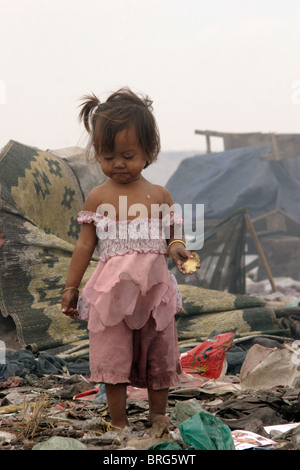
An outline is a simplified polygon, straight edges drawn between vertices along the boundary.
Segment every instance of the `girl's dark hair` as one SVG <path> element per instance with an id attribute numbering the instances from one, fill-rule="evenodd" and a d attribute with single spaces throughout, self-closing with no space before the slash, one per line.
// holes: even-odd
<path id="1" fill-rule="evenodd" d="M 109 152 L 113 151 L 116 134 L 120 131 L 131 127 L 135 128 L 138 140 L 140 145 L 146 154 L 147 160 L 145 167 L 157 159 L 158 154 L 160 150 L 160 136 L 156 121 L 152 113 L 152 101 L 147 97 L 140 97 L 127 88 L 122 88 L 109 96 L 106 102 L 100 103 L 98 98 L 93 94 L 84 96 L 81 110 L 79 116 L 91 138 L 89 146 L 93 147 L 96 159 L 103 152 Z"/>

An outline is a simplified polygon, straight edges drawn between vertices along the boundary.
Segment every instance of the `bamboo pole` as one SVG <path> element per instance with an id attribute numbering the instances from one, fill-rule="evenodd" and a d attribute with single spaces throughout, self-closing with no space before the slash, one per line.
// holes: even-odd
<path id="1" fill-rule="evenodd" d="M 245 217 L 246 223 L 251 235 L 259 255 L 261 259 L 265 269 L 272 288 L 273 292 L 277 292 L 277 289 L 272 276 L 269 266 L 264 254 L 260 243 L 257 236 L 255 229 L 247 212 L 246 211 L 244 215 Z"/>

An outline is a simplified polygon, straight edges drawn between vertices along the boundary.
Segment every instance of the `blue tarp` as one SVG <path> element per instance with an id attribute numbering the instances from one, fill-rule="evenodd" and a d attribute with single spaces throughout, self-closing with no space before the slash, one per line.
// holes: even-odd
<path id="1" fill-rule="evenodd" d="M 166 187 L 171 193 L 175 203 L 180 204 L 182 208 L 184 204 L 204 204 L 204 219 L 222 220 L 240 208 L 245 206 L 251 218 L 257 217 L 275 209 L 281 209 L 300 222 L 300 157 L 286 158 L 278 161 L 261 158 L 272 151 L 269 147 L 249 147 L 202 155 L 198 155 L 184 159 L 168 181 Z"/>

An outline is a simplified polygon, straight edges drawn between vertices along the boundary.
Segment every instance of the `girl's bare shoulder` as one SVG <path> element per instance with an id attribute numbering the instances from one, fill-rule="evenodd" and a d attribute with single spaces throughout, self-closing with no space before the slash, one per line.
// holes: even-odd
<path id="1" fill-rule="evenodd" d="M 96 211 L 98 207 L 102 203 L 103 197 L 105 190 L 105 183 L 103 183 L 103 184 L 92 189 L 86 199 L 83 210 L 88 211 L 96 212 Z"/>
<path id="2" fill-rule="evenodd" d="M 171 204 L 169 205 L 173 204 L 173 200 L 171 195 L 169 191 L 164 187 L 159 185 L 154 185 L 153 183 L 153 187 L 159 196 L 162 202 L 162 203 Z"/>

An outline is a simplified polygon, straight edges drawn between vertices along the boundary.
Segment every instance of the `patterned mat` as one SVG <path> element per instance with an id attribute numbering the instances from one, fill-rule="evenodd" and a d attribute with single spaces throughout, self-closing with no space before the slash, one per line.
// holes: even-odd
<path id="1" fill-rule="evenodd" d="M 20 347 L 30 347 L 35 351 L 55 348 L 68 344 L 73 344 L 87 338 L 86 322 L 71 320 L 60 312 L 60 300 L 72 253 L 80 228 L 76 220 L 77 213 L 82 208 L 83 198 L 77 178 L 66 161 L 41 150 L 23 145 L 11 140 L 0 154 L 0 183 L 1 187 L 0 208 L 1 257 L 0 270 L 0 312 L 5 317 L 11 316 L 16 326 L 17 336 Z"/>
<path id="2" fill-rule="evenodd" d="M 236 337 L 261 334 L 283 335 L 287 332 L 281 328 L 274 311 L 263 299 L 245 294 L 232 294 L 215 290 L 185 285 L 179 285 L 183 300 L 183 311 L 176 316 L 178 338 L 181 345 L 186 340 L 204 341 L 208 338 L 227 332 L 231 331 L 235 332 Z"/>

